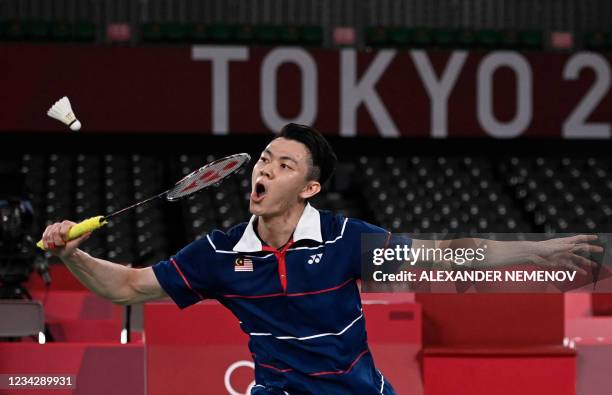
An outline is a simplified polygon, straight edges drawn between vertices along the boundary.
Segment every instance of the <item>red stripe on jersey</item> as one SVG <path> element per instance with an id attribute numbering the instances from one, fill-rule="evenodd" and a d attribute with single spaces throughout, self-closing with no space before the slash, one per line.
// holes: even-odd
<path id="1" fill-rule="evenodd" d="M 292 296 L 290 297 L 309 295 L 318 294 L 333 291 L 343 287 L 348 284 L 355 279 L 351 278 L 337 286 L 325 289 L 314 291 L 305 292 L 299 293 L 295 293 L 287 294 L 287 296 Z"/>
<path id="2" fill-rule="evenodd" d="M 232 294 L 222 295 L 223 297 L 230 298 L 240 298 L 253 299 L 270 297 L 281 296 L 286 295 L 283 293 L 275 293 L 273 294 L 252 295 L 246 295 Z"/>
<path id="3" fill-rule="evenodd" d="M 387 248 L 392 234 L 390 233 L 392 232 L 388 232 L 388 233 L 385 243 L 384 247 L 385 249 Z"/>
<path id="4" fill-rule="evenodd" d="M 350 278 L 342 283 L 338 285 L 333 287 L 320 290 L 312 291 L 297 293 L 275 293 L 271 294 L 251 295 L 228 294 L 222 296 L 228 298 L 240 298 L 251 299 L 272 297 L 283 296 L 293 297 L 310 295 L 324 293 L 333 291 L 341 288 L 350 283 L 355 279 Z"/>
<path id="5" fill-rule="evenodd" d="M 344 370 L 336 371 L 321 372 L 311 373 L 307 374 L 310 376 L 316 376 L 332 374 L 338 374 L 336 375 L 342 374 L 349 373 L 355 365 L 369 350 L 364 350 L 351 364 L 348 369 Z"/>
<path id="6" fill-rule="evenodd" d="M 365 354 L 370 351 L 366 349 L 358 355 L 354 361 L 350 364 L 348 368 L 344 370 L 334 371 L 324 371 L 320 372 L 308 373 L 309 376 L 315 376 L 328 375 L 332 374 L 337 375 L 349 373 L 352 369 L 357 363 Z M 267 364 L 259 363 L 261 362 L 256 362 L 259 366 L 274 370 L 280 372 L 284 373 L 294 371 L 291 368 L 283 369 Z"/>
<path id="7" fill-rule="evenodd" d="M 258 363 L 258 365 L 266 368 L 274 370 L 280 372 L 284 373 L 289 372 L 294 370 L 290 368 L 285 369 L 281 369 L 268 364 Z"/>
<path id="8" fill-rule="evenodd" d="M 283 291 L 286 295 L 287 289 L 287 282 L 286 265 L 285 256 L 287 251 L 290 246 L 295 242 L 291 239 L 282 247 L 283 248 L 279 251 L 274 248 L 270 246 L 263 246 L 262 249 L 264 251 L 268 251 L 272 252 L 276 256 L 278 263 L 278 272 L 281 285 Z"/>
<path id="9" fill-rule="evenodd" d="M 202 300 L 205 299 L 199 292 L 192 288 L 192 287 L 188 281 L 187 280 L 183 273 L 180 269 L 178 265 L 175 260 L 171 258 L 171 261 L 174 266 L 180 275 L 187 286 L 187 287 L 201 298 Z"/>

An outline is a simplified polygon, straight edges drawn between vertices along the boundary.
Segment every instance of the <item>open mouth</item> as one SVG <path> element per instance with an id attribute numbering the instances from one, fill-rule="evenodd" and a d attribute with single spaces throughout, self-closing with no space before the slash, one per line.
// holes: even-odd
<path id="1" fill-rule="evenodd" d="M 266 194 L 266 186 L 259 182 L 255 184 L 254 192 L 253 190 L 251 197 L 255 202 L 258 202 L 262 200 Z"/>

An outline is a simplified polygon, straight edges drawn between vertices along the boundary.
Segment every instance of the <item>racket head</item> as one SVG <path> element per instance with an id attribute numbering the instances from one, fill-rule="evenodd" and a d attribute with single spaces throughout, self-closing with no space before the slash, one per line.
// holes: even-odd
<path id="1" fill-rule="evenodd" d="M 192 195 L 210 186 L 221 182 L 244 167 L 249 163 L 251 158 L 249 154 L 245 153 L 239 153 L 221 158 L 207 164 L 189 174 L 175 184 L 174 187 L 167 192 L 166 197 L 167 201 L 176 201 Z"/>

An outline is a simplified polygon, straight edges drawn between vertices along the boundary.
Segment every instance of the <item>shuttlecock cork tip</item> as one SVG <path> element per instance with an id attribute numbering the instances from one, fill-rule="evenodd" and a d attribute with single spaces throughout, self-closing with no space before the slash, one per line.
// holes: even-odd
<path id="1" fill-rule="evenodd" d="M 81 129 L 81 125 L 80 121 L 76 120 L 69 126 L 72 131 L 77 131 Z"/>

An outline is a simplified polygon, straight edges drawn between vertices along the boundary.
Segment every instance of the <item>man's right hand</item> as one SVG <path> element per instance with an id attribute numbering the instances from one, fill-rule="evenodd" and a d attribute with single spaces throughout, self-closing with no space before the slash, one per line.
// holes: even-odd
<path id="1" fill-rule="evenodd" d="M 47 226 L 43 234 L 42 239 L 45 249 L 62 259 L 70 256 L 77 250 L 78 246 L 90 237 L 91 232 L 85 234 L 73 240 L 67 241 L 69 229 L 76 224 L 70 221 L 65 220 L 60 223 L 55 223 Z"/>

